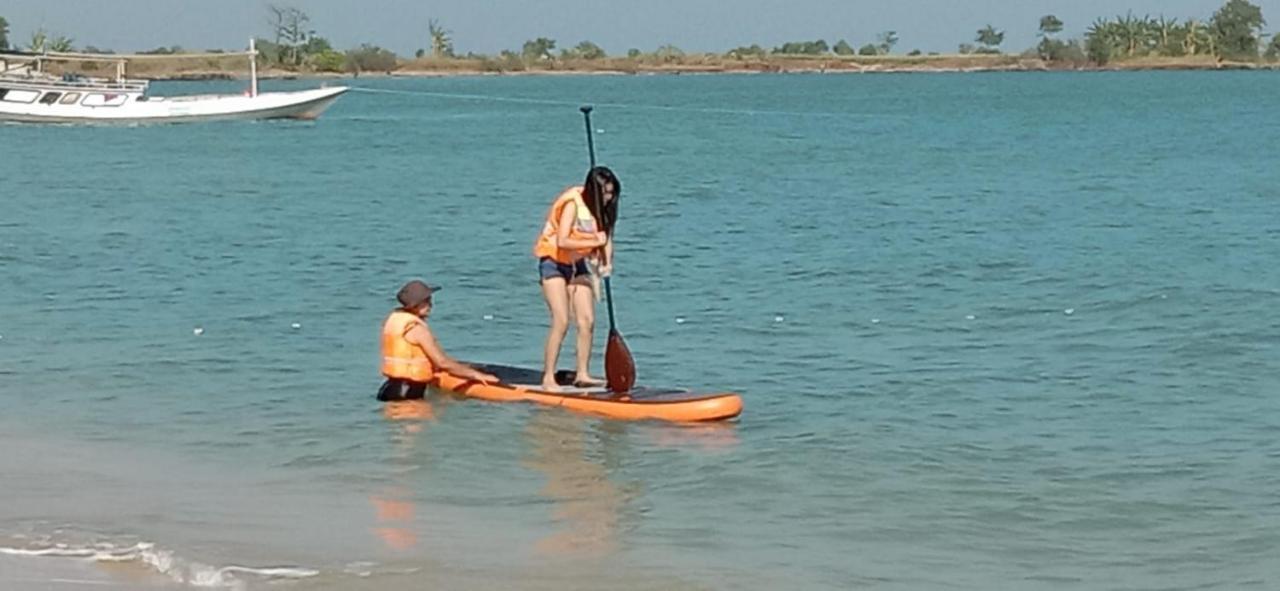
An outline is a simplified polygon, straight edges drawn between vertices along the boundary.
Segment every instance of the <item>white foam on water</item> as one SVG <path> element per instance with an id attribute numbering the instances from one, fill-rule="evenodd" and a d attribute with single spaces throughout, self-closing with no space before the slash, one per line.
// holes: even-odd
<path id="1" fill-rule="evenodd" d="M 37 549 L 14 548 L 0 547 L 0 554 L 15 556 L 19 556 L 36 557 L 41 556 L 64 557 L 94 557 L 97 551 L 90 549 L 71 549 L 56 547 Z"/>
<path id="2" fill-rule="evenodd" d="M 348 574 L 360 577 L 370 577 L 373 573 L 373 569 L 377 566 L 375 562 L 354 562 L 349 564 L 344 568 L 344 572 Z"/>
<path id="3" fill-rule="evenodd" d="M 135 562 L 145 565 L 155 572 L 177 583 L 200 588 L 228 589 L 239 591 L 245 590 L 248 582 L 254 580 L 287 580 L 313 577 L 319 574 L 317 570 L 293 566 L 251 567 L 238 565 L 215 566 L 179 557 L 173 551 L 160 548 L 149 542 L 141 542 L 127 547 L 116 547 L 109 543 L 100 543 L 89 546 L 70 546 L 63 544 L 32 548 L 14 547 L 0 547 L 0 554 L 22 557 L 51 558 L 64 558 L 95 562 Z"/>
<path id="4" fill-rule="evenodd" d="M 366 578 L 376 575 L 407 575 L 421 572 L 422 569 L 417 567 L 395 568 L 383 567 L 376 562 L 360 561 L 347 564 L 343 570 L 345 574 L 362 578 Z"/>

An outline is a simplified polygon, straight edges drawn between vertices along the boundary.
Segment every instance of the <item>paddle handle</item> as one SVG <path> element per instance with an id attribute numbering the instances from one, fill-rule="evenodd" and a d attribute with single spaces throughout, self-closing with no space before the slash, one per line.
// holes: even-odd
<path id="1" fill-rule="evenodd" d="M 594 150 L 593 136 L 590 117 L 593 107 L 589 105 L 584 105 L 579 108 L 584 116 L 584 120 L 586 128 L 586 133 L 590 162 L 590 168 L 594 169 L 596 165 L 596 160 Z"/>
<path id="2" fill-rule="evenodd" d="M 610 277 L 604 277 L 604 282 L 609 320 L 610 330 L 611 332 L 615 331 L 614 308 L 611 290 Z"/>
<path id="3" fill-rule="evenodd" d="M 579 110 L 583 113 L 589 156 L 590 168 L 594 169 L 596 165 L 596 159 L 594 148 L 593 132 L 590 117 L 593 107 L 589 105 L 582 105 Z M 615 320 L 614 307 L 611 292 L 610 278 L 606 276 L 604 279 L 605 291 L 611 332 L 615 331 Z M 603 212 L 602 197 L 598 191 L 596 193 L 596 202 L 597 210 Z"/>

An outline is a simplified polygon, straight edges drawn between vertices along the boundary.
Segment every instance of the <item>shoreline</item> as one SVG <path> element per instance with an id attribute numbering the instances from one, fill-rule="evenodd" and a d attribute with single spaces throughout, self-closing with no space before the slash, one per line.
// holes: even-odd
<path id="1" fill-rule="evenodd" d="M 1140 58 L 1115 62 L 1100 66 L 1087 63 L 1047 62 L 1038 58 L 1004 55 L 962 55 L 958 56 L 882 56 L 867 58 L 794 57 L 741 60 L 719 56 L 691 56 L 664 63 L 619 58 L 561 61 L 528 65 L 467 58 L 437 60 L 429 58 L 400 62 L 394 70 L 355 72 L 296 71 L 270 67 L 259 69 L 258 78 L 264 80 L 372 78 L 412 78 L 468 76 L 661 75 L 730 74 L 848 74 L 1038 72 L 1067 71 L 1083 72 L 1280 70 L 1280 62 L 1229 62 L 1203 56 L 1176 58 Z M 138 64 L 130 69 L 129 76 L 154 81 L 244 80 L 249 74 L 241 68 L 183 68 L 179 60 Z"/>

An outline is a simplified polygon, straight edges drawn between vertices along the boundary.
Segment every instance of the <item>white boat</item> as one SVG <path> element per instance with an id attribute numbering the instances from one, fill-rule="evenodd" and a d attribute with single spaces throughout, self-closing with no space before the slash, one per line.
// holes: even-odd
<path id="1" fill-rule="evenodd" d="M 168 55 L 163 58 L 247 56 L 250 62 L 250 88 L 243 94 L 165 96 L 151 96 L 147 93 L 149 81 L 124 77 L 128 60 L 158 58 L 150 55 L 108 55 L 65 53 L 0 53 L 0 121 L 56 123 L 151 123 L 287 118 L 315 119 L 349 88 L 331 87 L 289 92 L 258 92 L 256 52 L 251 41 L 249 51 L 240 53 Z M 46 72 L 47 62 L 107 62 L 116 64 L 116 76 L 112 78 L 91 78 L 74 74 L 52 75 Z"/>

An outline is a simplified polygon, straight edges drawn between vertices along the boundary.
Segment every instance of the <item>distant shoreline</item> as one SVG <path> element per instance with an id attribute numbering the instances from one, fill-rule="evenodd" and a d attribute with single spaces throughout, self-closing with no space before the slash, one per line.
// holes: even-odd
<path id="1" fill-rule="evenodd" d="M 1151 57 L 1112 62 L 1104 66 L 1050 61 L 1014 55 L 971 55 L 838 57 L 775 56 L 753 59 L 738 59 L 715 55 L 690 55 L 666 62 L 620 58 L 557 61 L 529 64 L 503 62 L 491 59 L 467 58 L 437 59 L 426 58 L 398 62 L 392 70 L 353 72 L 294 71 L 272 67 L 260 67 L 258 77 L 265 80 L 308 79 L 480 76 L 629 75 L 743 74 L 814 74 L 942 73 L 1080 71 L 1097 72 L 1174 70 L 1280 70 L 1280 63 L 1220 61 L 1209 56 L 1171 58 Z M 130 64 L 129 77 L 161 81 L 239 80 L 249 78 L 247 65 L 221 61 L 192 67 L 183 58 Z"/>

